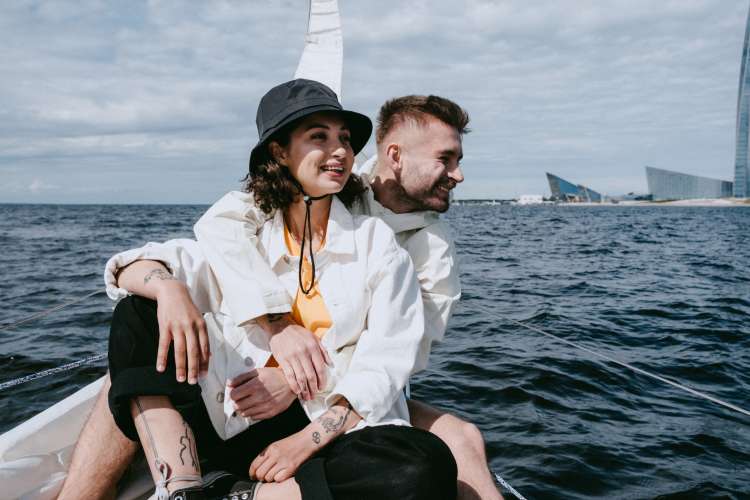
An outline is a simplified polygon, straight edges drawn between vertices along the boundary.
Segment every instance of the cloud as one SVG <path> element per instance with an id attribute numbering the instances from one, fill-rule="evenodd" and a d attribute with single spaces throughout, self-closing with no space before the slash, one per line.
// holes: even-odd
<path id="1" fill-rule="evenodd" d="M 47 183 L 41 179 L 35 177 L 29 186 L 28 185 L 28 190 L 33 194 L 38 194 L 43 191 L 53 190 L 59 187 L 55 185 Z"/>
<path id="2" fill-rule="evenodd" d="M 410 93 L 435 93 L 454 99 L 470 111 L 473 132 L 465 138 L 465 183 L 459 188 L 458 197 L 510 196 L 524 192 L 548 192 L 544 172 L 551 171 L 610 193 L 645 190 L 644 164 L 731 179 L 737 82 L 747 4 L 713 0 L 579 0 L 575 1 L 461 0 L 453 2 L 341 0 L 344 41 L 344 93 L 346 105 L 374 117 L 380 104 L 388 97 Z M 25 0 L 0 6 L 0 26 L 5 38 L 0 53 L 4 66 L 0 97 L 0 201 L 21 201 L 36 177 L 58 187 L 34 193 L 50 201 L 103 199 L 148 202 L 170 196 L 172 201 L 209 202 L 244 175 L 248 152 L 256 139 L 254 120 L 258 98 L 273 84 L 291 78 L 301 51 L 308 12 L 299 2 L 266 0 L 197 2 L 157 0 L 123 3 L 88 0 L 78 2 Z M 118 179 L 117 197 L 97 193 L 111 193 L 110 179 Z M 167 196 L 159 186 L 175 186 Z"/>

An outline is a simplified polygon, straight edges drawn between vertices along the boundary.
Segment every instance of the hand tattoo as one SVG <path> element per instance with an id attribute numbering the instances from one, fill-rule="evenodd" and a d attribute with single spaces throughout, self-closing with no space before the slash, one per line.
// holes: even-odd
<path id="1" fill-rule="evenodd" d="M 152 269 L 144 278 L 144 285 L 148 284 L 151 279 L 155 277 L 161 280 L 177 280 L 174 276 L 167 271 L 163 269 Z"/>
<path id="2" fill-rule="evenodd" d="M 318 431 L 314 431 L 312 435 L 312 439 L 315 444 L 320 444 L 321 437 L 319 432 Z"/>

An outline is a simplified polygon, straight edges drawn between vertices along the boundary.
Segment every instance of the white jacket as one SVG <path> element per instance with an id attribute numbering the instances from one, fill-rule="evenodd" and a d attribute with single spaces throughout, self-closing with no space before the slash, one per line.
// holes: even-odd
<path id="1" fill-rule="evenodd" d="M 255 204 L 251 194 L 235 191 L 227 194 L 212 206 L 195 225 L 194 229 L 198 242 L 221 286 L 228 312 L 239 327 L 260 315 L 290 311 L 293 293 L 289 294 L 257 250 L 258 231 L 268 218 Z M 432 343 L 443 339 L 452 312 L 461 295 L 461 290 L 454 244 L 449 229 L 436 212 L 427 211 L 397 214 L 384 207 L 374 199 L 373 191 L 369 188 L 360 203 L 355 204 L 351 212 L 379 217 L 395 232 L 397 241 L 407 251 L 413 262 L 420 286 L 424 310 L 425 334 L 421 341 L 414 372 L 422 370 L 427 366 Z M 368 186 L 377 158 L 373 157 L 363 165 L 359 173 Z"/>
<path id="2" fill-rule="evenodd" d="M 413 369 L 424 331 L 424 315 L 419 287 L 410 257 L 398 244 L 391 229 L 377 217 L 353 216 L 335 196 L 329 218 L 325 247 L 316 255 L 316 276 L 333 324 L 321 341 L 333 363 L 327 378 L 327 386 L 311 401 L 301 402 L 311 421 L 321 415 L 342 395 L 363 419 L 362 425 L 399 424 L 408 426 L 409 418 L 403 390 Z M 163 261 L 178 279 L 186 281 L 194 301 L 203 312 L 219 312 L 206 315 L 212 353 L 208 375 L 199 380 L 209 415 L 219 435 L 226 439 L 240 432 L 253 423 L 248 419 L 234 416 L 227 394 L 226 380 L 255 367 L 264 366 L 270 355 L 269 336 L 253 321 L 246 321 L 238 328 L 226 313 L 226 283 L 222 283 L 221 292 L 198 245 L 193 240 L 173 240 L 162 244 L 150 243 L 144 247 L 115 255 L 106 265 L 105 279 L 109 296 L 116 300 L 127 295 L 127 290 L 116 288 L 114 276 L 118 269 L 138 259 L 151 259 Z M 257 239 L 259 254 L 289 296 L 296 295 L 298 258 L 288 255 L 283 236 L 283 215 L 279 212 L 263 224 Z"/>

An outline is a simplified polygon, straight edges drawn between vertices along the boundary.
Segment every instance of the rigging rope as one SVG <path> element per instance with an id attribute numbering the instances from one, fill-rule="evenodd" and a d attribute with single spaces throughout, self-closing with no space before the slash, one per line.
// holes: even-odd
<path id="1" fill-rule="evenodd" d="M 516 490 L 504 479 L 500 475 L 493 471 L 495 478 L 500 484 L 503 487 L 517 498 L 520 500 L 527 500 L 523 495 Z"/>
<path id="2" fill-rule="evenodd" d="M 19 378 L 0 383 L 0 391 L 12 387 L 44 377 L 76 368 L 83 365 L 101 360 L 107 358 L 107 353 L 101 353 L 83 359 L 60 366 L 39 372 Z"/>
<path id="3" fill-rule="evenodd" d="M 51 308 L 32 315 L 16 322 L 4 325 L 0 325 L 0 332 L 4 332 L 31 321 L 45 316 L 69 306 L 76 304 L 98 294 L 104 293 L 104 290 L 97 290 L 79 298 L 70 301 Z"/>
<path id="4" fill-rule="evenodd" d="M 698 397 L 702 398 L 743 414 L 750 417 L 750 411 L 737 406 L 710 395 L 694 389 L 651 372 L 636 367 L 630 364 L 593 350 L 545 331 L 539 328 L 486 309 L 485 307 L 479 306 L 487 313 L 530 330 L 541 334 L 593 355 L 629 369 L 642 375 L 655 379 Z"/>

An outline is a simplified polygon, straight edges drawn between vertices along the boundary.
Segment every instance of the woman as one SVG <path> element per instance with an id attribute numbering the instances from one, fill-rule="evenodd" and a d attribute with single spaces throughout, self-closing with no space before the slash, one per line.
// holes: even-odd
<path id="1" fill-rule="evenodd" d="M 366 116 L 343 110 L 332 90 L 311 80 L 294 80 L 271 89 L 260 102 L 257 120 L 260 140 L 251 154 L 248 186 L 260 208 L 275 215 L 262 226 L 258 247 L 294 300 L 292 317 L 319 337 L 330 364 L 324 387 L 293 404 L 290 391 L 273 358 L 268 335 L 253 322 L 239 331 L 217 314 L 207 318 L 212 357 L 199 388 L 173 379 L 174 357 L 170 357 L 166 371 L 154 371 L 159 338 L 156 303 L 133 296 L 119 303 L 115 312 L 110 340 L 110 405 L 116 422 L 127 436 L 142 441 L 159 497 L 202 498 L 230 489 L 248 498 L 455 498 L 456 469 L 447 447 L 431 434 L 408 427 L 408 415 L 402 390 L 412 369 L 424 327 L 419 290 L 408 255 L 396 243 L 392 232 L 378 219 L 351 215 L 346 208 L 364 190 L 357 177 L 351 174 L 354 156 L 368 140 L 373 125 Z M 207 267 L 195 242 L 176 241 L 166 243 L 176 257 L 168 260 L 174 276 L 152 262 L 131 262 L 160 254 L 147 248 L 116 256 L 108 268 L 120 268 L 116 285 L 159 301 L 178 278 L 196 285 Z M 236 414 L 227 396 L 233 391 L 225 383 L 253 366 L 268 379 L 269 387 L 292 404 L 282 413 L 257 423 Z M 246 482 L 232 485 L 232 477 L 215 475 L 202 482 L 198 457 L 207 459 L 210 469 L 223 469 L 269 481 L 260 487 Z M 217 285 L 207 277 L 203 286 L 215 302 L 220 302 Z M 217 311 L 216 303 L 202 309 Z"/>

